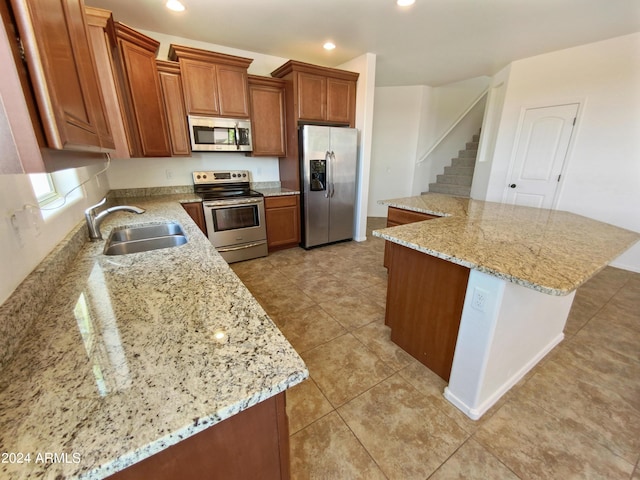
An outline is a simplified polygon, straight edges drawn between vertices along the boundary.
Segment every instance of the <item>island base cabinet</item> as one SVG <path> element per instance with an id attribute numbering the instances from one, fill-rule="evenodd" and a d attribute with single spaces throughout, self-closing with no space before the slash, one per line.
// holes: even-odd
<path id="1" fill-rule="evenodd" d="M 391 340 L 445 380 L 449 380 L 469 277 L 469 269 L 394 243 L 388 242 L 389 249 L 388 285 L 385 322 L 391 329 Z"/>
<path id="2" fill-rule="evenodd" d="M 205 480 L 253 480 L 288 479 L 290 475 L 289 466 L 289 444 L 288 423 L 285 407 L 285 393 L 281 393 L 233 416 L 217 424 L 111 476 L 110 480 L 138 480 L 143 479 L 166 480 Z"/>

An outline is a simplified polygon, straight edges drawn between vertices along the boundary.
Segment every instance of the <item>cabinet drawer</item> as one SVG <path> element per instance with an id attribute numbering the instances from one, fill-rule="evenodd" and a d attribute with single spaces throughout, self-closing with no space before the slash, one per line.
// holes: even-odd
<path id="1" fill-rule="evenodd" d="M 297 206 L 296 195 L 287 195 L 285 196 L 265 197 L 265 209 L 284 207 L 291 206 Z"/>
<path id="2" fill-rule="evenodd" d="M 427 220 L 430 219 L 439 218 L 438 216 L 412 211 L 397 208 L 393 207 L 389 207 L 388 210 L 388 217 L 387 215 L 388 226 L 392 226 L 388 223 L 393 223 L 399 225 Z"/>

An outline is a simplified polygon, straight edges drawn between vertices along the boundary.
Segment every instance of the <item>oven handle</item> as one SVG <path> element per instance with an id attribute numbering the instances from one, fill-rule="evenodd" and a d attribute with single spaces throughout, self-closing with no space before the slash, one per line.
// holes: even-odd
<path id="1" fill-rule="evenodd" d="M 209 201 L 203 202 L 203 207 L 224 207 L 236 205 L 258 204 L 263 203 L 263 197 L 257 197 L 255 198 L 249 198 L 233 200 L 229 200 Z"/>
<path id="2" fill-rule="evenodd" d="M 259 241 L 261 242 L 256 242 L 233 247 L 216 247 L 216 250 L 220 252 L 225 252 L 236 251 L 250 248 L 262 245 L 266 243 L 266 241 Z"/>

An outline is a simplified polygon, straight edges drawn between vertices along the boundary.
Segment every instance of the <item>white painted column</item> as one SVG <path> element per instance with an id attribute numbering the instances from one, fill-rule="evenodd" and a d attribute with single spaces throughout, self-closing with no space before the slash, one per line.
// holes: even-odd
<path id="1" fill-rule="evenodd" d="M 576 292 L 563 296 L 552 296 L 472 269 L 470 273 L 449 384 L 444 391 L 445 398 L 471 418 L 477 420 L 564 338 L 563 330 Z"/>

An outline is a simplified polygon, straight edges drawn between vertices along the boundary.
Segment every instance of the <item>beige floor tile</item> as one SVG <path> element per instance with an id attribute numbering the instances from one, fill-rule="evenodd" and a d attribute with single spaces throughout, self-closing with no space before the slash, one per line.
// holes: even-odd
<path id="1" fill-rule="evenodd" d="M 239 278 L 247 285 L 251 284 L 268 282 L 277 283 L 289 280 L 276 269 L 275 269 L 268 259 L 270 257 L 262 257 L 260 258 L 231 264 L 231 267 Z"/>
<path id="2" fill-rule="evenodd" d="M 360 290 L 360 293 L 381 307 L 386 309 L 387 290 L 387 286 L 386 282 L 382 282 L 373 284 L 364 289 Z"/>
<path id="3" fill-rule="evenodd" d="M 281 314 L 287 315 L 307 309 L 316 305 L 314 302 L 299 289 L 292 284 L 288 283 L 271 283 L 265 282 L 258 284 L 252 284 L 248 285 L 249 289 L 268 314 L 274 318 L 278 322 L 277 317 Z"/>
<path id="4" fill-rule="evenodd" d="M 603 313 L 602 309 L 588 324 L 583 327 L 573 340 L 596 349 L 600 349 L 605 348 L 616 352 L 627 357 L 632 361 L 640 363 L 640 329 L 635 330 L 627 327 L 617 322 L 609 317 L 609 313 Z"/>
<path id="5" fill-rule="evenodd" d="M 517 392 L 559 419 L 570 421 L 576 430 L 593 439 L 630 463 L 635 463 L 640 449 L 640 412 L 612 390 L 600 387 L 599 377 L 571 365 L 561 365 L 555 361 L 549 361 Z"/>
<path id="6" fill-rule="evenodd" d="M 384 322 L 384 308 L 360 293 L 347 293 L 329 301 L 319 303 L 321 307 L 348 330 L 353 330 L 374 321 Z"/>
<path id="7" fill-rule="evenodd" d="M 520 478 L 511 471 L 494 456 L 479 444 L 472 439 L 470 439 L 435 472 L 428 480 L 456 480 L 460 479 L 471 480 L 517 480 Z"/>
<path id="8" fill-rule="evenodd" d="M 305 352 L 346 333 L 346 329 L 317 305 L 314 305 L 303 310 L 282 313 L 278 313 L 273 319 L 287 339 L 298 353 Z"/>
<path id="9" fill-rule="evenodd" d="M 400 375 L 446 415 L 452 419 L 463 429 L 469 433 L 473 433 L 484 423 L 490 419 L 509 398 L 513 395 L 513 391 L 508 392 L 487 412 L 478 420 L 473 420 L 451 404 L 444 396 L 444 390 L 448 383 L 418 361 L 412 358 L 412 362 L 406 367 L 399 371 Z"/>
<path id="10" fill-rule="evenodd" d="M 391 329 L 380 322 L 372 322 L 365 326 L 357 329 L 352 332 L 354 336 L 360 340 L 366 347 L 380 358 L 384 362 L 395 371 L 407 366 L 414 360 L 411 356 L 390 340 L 390 335 Z"/>
<path id="11" fill-rule="evenodd" d="M 334 411 L 290 437 L 291 462 L 291 478 L 297 480 L 359 480 L 382 480 L 386 478 L 375 463 L 342 420 Z"/>
<path id="12" fill-rule="evenodd" d="M 608 324 L 612 323 L 618 325 L 628 328 L 640 334 L 640 290 L 636 291 L 631 288 L 623 288 L 599 311 L 595 318 L 596 323 L 605 322 Z"/>
<path id="13" fill-rule="evenodd" d="M 286 391 L 287 412 L 289 420 L 289 430 L 290 436 L 334 410 L 332 406 L 320 391 L 315 383 L 312 379 L 308 379 L 302 383 Z"/>
<path id="14" fill-rule="evenodd" d="M 440 411 L 419 392 L 398 375 L 394 375 L 337 409 L 340 415 L 374 459 L 388 478 L 406 480 L 427 478 L 462 445 L 469 435 L 452 420 Z"/>
<path id="15" fill-rule="evenodd" d="M 627 356 L 600 345 L 595 345 L 587 339 L 575 338 L 555 350 L 552 359 L 557 363 L 582 370 L 585 375 L 591 376 L 601 389 L 610 390 L 626 400 L 633 407 L 640 413 L 640 364 L 632 360 Z"/>
<path id="16" fill-rule="evenodd" d="M 344 280 L 330 274 L 320 273 L 319 274 L 298 280 L 296 284 L 307 296 L 319 304 L 322 303 L 333 302 L 335 299 L 345 295 L 357 295 L 356 291 L 351 289 L 349 285 Z"/>
<path id="17" fill-rule="evenodd" d="M 351 334 L 347 334 L 301 354 L 309 369 L 310 374 L 320 389 L 334 407 L 341 405 L 370 388 L 393 373 L 392 369 L 369 350 Z"/>
<path id="18" fill-rule="evenodd" d="M 571 421 L 557 419 L 542 408 L 529 401 L 518 399 L 514 399 L 506 404 L 479 429 L 473 438 L 490 451 L 503 463 L 520 477 L 530 479 L 609 479 L 629 479 L 634 465 L 629 463 L 595 441 L 583 435 Z"/>

